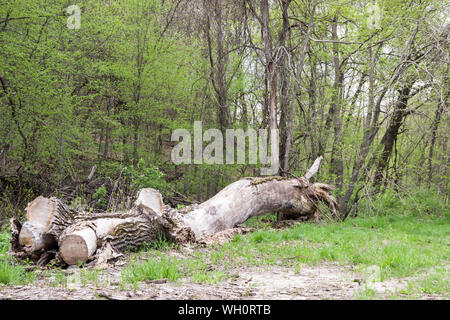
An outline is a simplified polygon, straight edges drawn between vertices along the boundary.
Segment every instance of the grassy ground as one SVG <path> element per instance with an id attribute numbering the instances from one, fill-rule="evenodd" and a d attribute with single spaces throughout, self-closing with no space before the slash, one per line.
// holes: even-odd
<path id="1" fill-rule="evenodd" d="M 399 278 L 407 279 L 407 286 L 389 297 L 395 299 L 400 297 L 417 298 L 424 294 L 440 294 L 448 299 L 450 290 L 448 271 L 448 264 L 450 256 L 450 216 L 447 205 L 432 192 L 420 191 L 403 199 L 391 192 L 374 202 L 361 202 L 359 216 L 340 222 L 326 221 L 319 224 L 304 223 L 280 230 L 272 229 L 267 220 L 273 219 L 273 215 L 252 219 L 245 223 L 258 229 L 247 235 L 237 235 L 230 241 L 221 245 L 215 245 L 202 250 L 193 250 L 188 256 L 168 254 L 175 252 L 174 246 L 161 240 L 137 254 L 129 254 L 129 263 L 121 270 L 121 285 L 138 287 L 140 282 L 164 278 L 170 281 L 177 281 L 183 277 L 197 283 L 217 283 L 234 276 L 230 271 L 238 269 L 243 266 L 286 266 L 297 272 L 305 265 L 314 266 L 329 261 L 344 265 L 352 265 L 354 269 L 365 277 L 368 284 L 356 297 L 362 299 L 374 299 L 379 298 L 376 291 L 370 284 Z M 30 283 L 40 275 L 35 272 L 26 272 L 24 266 L 15 263 L 7 255 L 9 236 L 4 231 L 0 236 L 0 282 L 7 285 Z M 57 270 L 50 270 L 44 276 L 52 277 L 54 285 L 60 285 L 68 282 L 64 274 Z M 93 282 L 98 280 L 99 272 L 82 272 L 82 281 Z"/>
<path id="2" fill-rule="evenodd" d="M 0 232 L 0 284 L 9 284 L 13 285 L 24 284 L 34 281 L 36 279 L 36 275 L 30 272 L 26 272 L 24 266 L 16 263 L 7 255 L 9 248 L 10 234 L 6 231 L 2 231 L 4 232 Z"/>

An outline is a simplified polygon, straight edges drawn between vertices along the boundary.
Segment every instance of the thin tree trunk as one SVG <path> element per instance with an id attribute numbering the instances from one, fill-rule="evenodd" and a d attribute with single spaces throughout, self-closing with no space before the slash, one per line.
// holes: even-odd
<path id="1" fill-rule="evenodd" d="M 342 140 L 341 112 L 343 79 L 344 75 L 342 72 L 339 54 L 339 44 L 336 42 L 333 43 L 333 60 L 335 76 L 334 77 L 333 92 L 330 112 L 333 120 L 334 135 L 331 156 L 330 171 L 335 177 L 335 182 L 338 189 L 342 189 L 343 177 L 343 161 L 341 140 Z M 335 16 L 332 25 L 332 39 L 337 41 L 337 22 L 338 24 L 337 16 Z"/>
<path id="2" fill-rule="evenodd" d="M 282 17 L 283 23 L 279 35 L 279 47 L 281 56 L 279 57 L 280 81 L 280 122 L 279 126 L 280 132 L 280 142 L 279 161 L 282 176 L 286 176 L 288 169 L 288 162 L 291 138 L 292 122 L 291 118 L 292 116 L 290 99 L 289 98 L 290 76 L 288 61 L 287 50 L 285 47 L 286 40 L 290 25 L 289 23 L 288 10 L 290 1 L 284 0 L 281 2 L 282 6 Z"/>
<path id="3" fill-rule="evenodd" d="M 276 109 L 276 91 L 277 85 L 276 68 L 275 63 L 273 59 L 272 46 L 272 39 L 270 30 L 269 25 L 269 7 L 268 0 L 261 0 L 261 22 L 262 34 L 264 49 L 263 49 L 265 58 L 266 68 L 266 75 L 268 80 L 269 100 L 269 126 L 271 130 L 277 128 Z"/>
<path id="4" fill-rule="evenodd" d="M 205 32 L 208 48 L 210 67 L 210 79 L 217 97 L 218 113 L 217 111 L 219 125 L 223 133 L 229 127 L 230 121 L 230 114 L 227 97 L 226 74 L 227 54 L 225 53 L 224 42 L 223 43 L 224 36 L 222 24 L 223 24 L 222 13 L 222 0 L 217 0 L 211 1 L 205 0 L 204 5 L 206 12 Z M 216 30 L 216 39 L 215 43 L 216 51 L 216 60 L 214 60 L 213 51 L 213 46 L 211 34 L 211 21 L 215 21 Z"/>
<path id="5" fill-rule="evenodd" d="M 393 115 L 386 131 L 381 140 L 381 143 L 383 147 L 383 150 L 378 160 L 376 169 L 374 177 L 374 184 L 375 190 L 379 190 L 379 188 L 383 180 L 383 173 L 388 166 L 389 162 L 393 149 L 395 143 L 397 139 L 399 134 L 399 130 L 407 114 L 405 112 L 413 83 L 413 81 L 402 88 L 399 92 L 399 96 L 397 101 L 394 107 Z"/>
<path id="6" fill-rule="evenodd" d="M 427 181 L 430 186 L 433 174 L 433 168 L 432 161 L 436 139 L 438 129 L 442 114 L 446 108 L 447 102 L 450 92 L 447 85 L 446 90 L 447 92 L 443 98 L 439 103 L 435 113 L 435 117 L 432 124 L 431 129 L 431 139 L 429 152 L 428 159 L 428 179 Z"/>

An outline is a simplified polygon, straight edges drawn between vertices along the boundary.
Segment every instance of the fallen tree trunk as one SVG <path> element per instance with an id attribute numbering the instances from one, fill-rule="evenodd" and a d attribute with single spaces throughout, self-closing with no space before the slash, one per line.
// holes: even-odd
<path id="1" fill-rule="evenodd" d="M 309 184 L 309 178 L 317 171 L 320 164 L 321 156 L 303 178 L 289 179 L 277 176 L 269 177 L 245 178 L 232 183 L 206 202 L 177 210 L 163 204 L 162 196 L 157 190 L 149 188 L 140 190 L 132 208 L 125 212 L 101 213 L 78 212 L 68 209 L 59 199 L 39 197 L 27 206 L 27 220 L 22 227 L 17 220 L 11 219 L 12 239 L 12 254 L 21 258 L 27 257 L 44 264 L 54 257 L 56 263 L 71 265 L 96 259 L 102 263 L 117 256 L 127 248 L 136 248 L 145 243 L 149 244 L 162 236 L 171 241 L 179 243 L 197 241 L 224 230 L 232 228 L 252 217 L 271 212 L 280 212 L 290 217 L 306 217 L 310 219 L 317 219 L 320 213 L 318 204 L 321 200 L 326 203 L 332 212 L 336 212 L 334 199 L 329 193 L 334 187 L 319 183 Z"/>
<path id="2" fill-rule="evenodd" d="M 317 219 L 319 214 L 317 203 L 321 199 L 327 202 L 331 208 L 335 208 L 334 201 L 327 193 L 333 188 L 324 184 L 315 184 L 309 185 L 306 180 L 292 179 L 286 179 L 276 176 L 275 177 L 243 179 L 229 185 L 212 198 L 199 205 L 183 217 L 183 222 L 192 229 L 197 239 L 208 236 L 220 231 L 231 228 L 246 221 L 250 218 L 270 212 L 280 212 L 285 217 L 306 217 L 310 219 Z"/>

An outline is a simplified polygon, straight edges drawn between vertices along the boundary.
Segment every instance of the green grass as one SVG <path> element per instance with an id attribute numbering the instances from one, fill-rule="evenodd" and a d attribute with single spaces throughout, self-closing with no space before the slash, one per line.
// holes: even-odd
<path id="1" fill-rule="evenodd" d="M 261 216 L 254 217 L 248 220 L 243 223 L 244 226 L 249 227 L 260 229 L 263 228 L 263 229 L 268 227 L 268 224 L 265 222 L 274 221 L 274 223 L 277 219 L 276 214 L 271 213 Z"/>
<path id="2" fill-rule="evenodd" d="M 100 286 L 100 277 L 101 271 L 99 270 L 86 269 L 82 269 L 80 273 L 81 275 L 81 281 L 82 285 L 86 285 L 90 283 L 94 283 L 97 287 Z"/>
<path id="3" fill-rule="evenodd" d="M 167 239 L 160 233 L 157 239 L 154 241 L 150 243 L 145 243 L 141 246 L 141 250 L 147 251 L 152 250 L 165 251 L 176 248 L 177 244 L 167 241 Z"/>
<path id="4" fill-rule="evenodd" d="M 428 273 L 416 279 L 409 281 L 407 287 L 399 292 L 408 297 L 414 298 L 419 297 L 424 294 L 430 294 L 428 295 L 439 294 L 443 294 L 445 299 L 450 299 L 450 285 L 449 272 L 448 267 L 444 267 L 438 266 Z"/>
<path id="5" fill-rule="evenodd" d="M 49 282 L 50 287 L 67 287 L 67 278 L 63 271 L 59 270 L 53 270 L 53 274 L 51 273 L 47 274 L 50 279 L 50 284 Z"/>
<path id="6" fill-rule="evenodd" d="M 215 269 L 212 264 L 208 263 L 208 259 L 204 259 L 202 252 L 195 253 L 193 258 L 181 258 L 169 257 L 160 252 L 153 250 L 150 258 L 143 260 L 139 259 L 132 262 L 122 270 L 122 281 L 126 283 L 131 283 L 135 288 L 139 282 L 160 279 L 166 279 L 169 281 L 176 281 L 182 278 L 186 278 L 195 283 L 206 283 L 211 284 L 220 282 L 230 276 L 223 271 Z M 212 254 L 220 254 L 220 251 L 216 251 Z"/>
<path id="7" fill-rule="evenodd" d="M 14 259 L 8 256 L 8 252 L 10 245 L 10 233 L 6 230 L 2 231 L 4 232 L 0 232 L 0 284 L 13 285 L 23 285 L 32 282 L 37 278 L 35 274 L 31 272 L 26 271 L 23 265 L 16 263 Z"/>
<path id="8" fill-rule="evenodd" d="M 25 271 L 23 267 L 19 265 L 15 265 L 11 259 L 7 259 L 1 258 L 0 261 L 0 284 L 15 285 L 23 285 L 31 282 L 36 279 L 36 275 L 30 272 Z"/>
<path id="9" fill-rule="evenodd" d="M 367 286 L 364 289 L 359 291 L 356 295 L 356 299 L 361 300 L 377 300 L 381 298 L 374 289 L 371 288 Z"/>
<path id="10" fill-rule="evenodd" d="M 204 283 L 211 284 L 218 283 L 229 277 L 222 271 L 212 271 L 210 272 L 198 272 L 193 274 L 192 277 L 193 282 L 198 283 Z"/>
<path id="11" fill-rule="evenodd" d="M 133 262 L 122 270 L 122 280 L 128 283 L 135 285 L 140 281 L 144 281 L 160 279 L 166 279 L 170 281 L 175 281 L 179 279 L 182 275 L 180 271 L 180 260 L 173 258 L 167 257 L 163 257 L 159 259 L 149 259 L 145 261 L 139 261 Z"/>
<path id="12" fill-rule="evenodd" d="M 220 248 L 221 256 L 228 256 L 231 260 L 258 265 L 263 264 L 275 264 L 282 258 L 295 257 L 293 261 L 312 264 L 322 261 L 336 261 L 343 264 L 366 265 L 378 265 L 381 270 L 381 278 L 409 276 L 422 269 L 429 268 L 449 259 L 450 255 L 448 247 L 450 241 L 449 234 L 449 216 L 438 218 L 422 218 L 403 216 L 377 216 L 373 217 L 362 217 L 348 220 L 344 222 L 330 222 L 319 225 L 305 223 L 282 231 L 265 229 L 256 231 L 246 236 L 235 239 Z"/>

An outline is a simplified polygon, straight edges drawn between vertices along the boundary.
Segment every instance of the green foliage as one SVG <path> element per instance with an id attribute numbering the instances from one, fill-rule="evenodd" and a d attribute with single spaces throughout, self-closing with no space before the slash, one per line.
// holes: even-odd
<path id="1" fill-rule="evenodd" d="M 438 216 L 436 217 L 446 216 L 450 210 L 450 206 L 443 196 L 437 189 L 432 187 L 433 188 L 416 188 L 415 190 L 407 192 L 396 192 L 388 188 L 385 192 L 374 199 L 362 199 L 359 204 L 359 214 L 368 215 L 403 215 L 419 217 L 432 216 Z"/>
<path id="2" fill-rule="evenodd" d="M 198 200 L 209 198 L 229 183 L 243 176 L 259 174 L 260 165 L 214 165 L 176 166 L 170 161 L 171 133 L 178 128 L 192 129 L 192 121 L 203 120 L 205 128 L 218 128 L 218 71 L 222 69 L 226 87 L 226 104 L 231 118 L 230 128 L 263 128 L 261 104 L 267 94 L 264 59 L 257 47 L 263 47 L 259 20 L 249 14 L 243 20 L 242 6 L 234 3 L 222 7 L 224 35 L 222 56 L 218 53 L 217 20 L 210 21 L 210 42 L 193 21 L 202 21 L 205 10 L 199 10 L 188 1 L 124 0 L 105 3 L 94 0 L 81 2 L 81 29 L 73 30 L 66 27 L 68 16 L 61 15 L 69 4 L 54 0 L 18 1 L 6 0 L 0 7 L 0 76 L 5 85 L 0 85 L 0 134 L 1 176 L 15 177 L 13 193 L 2 182 L 0 210 L 6 208 L 2 216 L 17 215 L 31 197 L 52 193 L 63 185 L 82 179 L 95 163 L 103 179 L 118 177 L 122 169 L 133 185 L 125 193 L 140 187 L 166 188 L 165 176 L 175 189 Z M 397 90 L 415 76 L 431 89 L 417 93 L 409 102 L 408 110 L 419 110 L 406 116 L 395 146 L 397 156 L 388 159 L 386 174 L 389 187 L 394 180 L 409 191 L 426 184 L 424 178 L 431 169 L 431 184 L 438 184 L 448 197 L 449 185 L 444 169 L 446 156 L 444 124 L 438 127 L 430 167 L 424 165 L 430 146 L 430 129 L 441 97 L 445 96 L 448 63 L 433 51 L 419 60 L 405 66 L 393 83 L 389 82 L 403 56 L 420 54 L 422 45 L 430 39 L 438 39 L 445 22 L 440 0 L 408 3 L 400 0 L 377 1 L 380 8 L 380 28 L 372 29 L 367 23 L 371 18 L 365 10 L 373 1 L 361 0 L 350 4 L 340 0 L 317 4 L 312 32 L 319 41 L 310 41 L 301 79 L 306 92 L 287 104 L 295 110 L 290 125 L 293 141 L 289 172 L 301 176 L 319 152 L 325 156 L 320 172 L 314 177 L 319 181 L 331 182 L 341 178 L 345 184 L 333 194 L 340 197 L 351 181 L 355 162 L 360 156 L 368 112 L 370 108 L 367 86 L 372 60 L 375 64 L 373 89 L 379 93 L 386 84 L 390 86 L 382 102 L 387 116 L 371 146 L 364 170 L 370 176 L 379 157 L 381 137 L 393 113 L 387 99 L 396 99 Z M 333 70 L 333 44 L 330 38 L 330 24 L 335 14 L 338 19 L 340 68 L 346 81 L 340 91 L 335 89 Z M 290 64 L 296 69 L 303 47 L 302 28 L 289 28 L 286 43 Z M 270 31 L 274 42 L 282 30 L 282 8 L 275 2 L 269 5 Z M 311 8 L 307 3 L 292 4 L 289 8 L 291 21 L 309 21 Z M 340 178 L 331 169 L 330 144 L 342 155 L 345 169 Z M 282 94 L 282 83 L 288 84 L 287 93 L 299 84 L 292 73 L 280 72 L 276 99 Z M 332 120 L 330 106 L 336 101 L 340 110 Z M 360 95 L 351 101 L 361 78 L 364 82 Z M 431 203 L 420 204 L 413 211 L 427 212 Z M 98 205 L 104 208 L 106 200 L 99 195 Z M 366 183 L 362 173 L 355 183 Z M 440 42 L 424 45 L 439 48 Z M 280 122 L 281 134 L 286 133 Z"/>
<path id="3" fill-rule="evenodd" d="M 192 277 L 193 281 L 197 283 L 202 283 L 213 284 L 218 283 L 224 280 L 227 276 L 224 272 L 220 271 L 213 271 L 209 272 L 195 272 Z"/>
<path id="4" fill-rule="evenodd" d="M 151 165 L 147 166 L 144 160 L 140 159 L 136 167 L 126 167 L 125 175 L 129 177 L 131 182 L 131 185 L 137 188 L 137 189 L 150 187 L 161 191 L 163 193 L 166 189 L 166 183 L 164 179 L 164 174 L 155 166 Z"/>
<path id="5" fill-rule="evenodd" d="M 163 234 L 160 233 L 157 239 L 156 239 L 149 244 L 145 243 L 142 246 L 142 250 L 146 251 L 151 250 L 163 251 L 175 248 L 177 245 L 174 243 L 169 241 L 165 238 Z"/>
<path id="6" fill-rule="evenodd" d="M 35 280 L 36 276 L 32 273 L 25 271 L 24 267 L 20 265 L 15 265 L 10 259 L 0 258 L 0 284 L 17 285 L 26 284 L 31 282 Z"/>
<path id="7" fill-rule="evenodd" d="M 178 280 L 181 276 L 180 265 L 180 261 L 174 258 L 167 257 L 163 257 L 159 259 L 149 259 L 146 261 L 133 263 L 122 270 L 122 280 L 128 283 L 132 283 L 136 286 L 139 281 L 143 281 L 161 279 L 166 279 L 170 281 L 174 281 Z"/>
<path id="8" fill-rule="evenodd" d="M 8 252 L 10 245 L 10 234 L 9 230 L 5 228 L 3 231 L 3 227 L 1 230 L 0 228 L 0 255 L 4 255 Z"/>
<path id="9" fill-rule="evenodd" d="M 10 233 L 6 231 L 0 231 L 0 284 L 15 285 L 21 285 L 29 283 L 36 279 L 36 275 L 32 273 L 25 270 L 23 265 L 16 263 L 13 259 L 8 256 L 8 252 L 10 245 Z"/>
<path id="10" fill-rule="evenodd" d="M 102 207 L 106 207 L 107 203 L 107 191 L 105 187 L 106 186 L 100 186 L 95 192 L 92 197 L 93 199 L 97 199 L 100 206 Z"/>
<path id="11" fill-rule="evenodd" d="M 100 186 L 102 187 L 99 187 L 93 195 L 93 198 L 96 199 L 101 199 L 106 198 L 107 192 L 106 188 L 104 186 Z"/>

